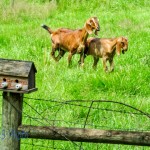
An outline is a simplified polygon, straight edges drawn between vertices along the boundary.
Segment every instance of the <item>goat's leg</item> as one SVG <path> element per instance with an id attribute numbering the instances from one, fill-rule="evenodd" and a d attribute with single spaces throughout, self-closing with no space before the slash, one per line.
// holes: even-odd
<path id="1" fill-rule="evenodd" d="M 83 67 L 84 65 L 84 60 L 85 56 L 83 51 L 80 55 L 80 66 Z"/>
<path id="2" fill-rule="evenodd" d="M 97 68 L 97 64 L 99 60 L 99 57 L 92 57 L 94 58 L 93 69 L 96 69 Z"/>
<path id="3" fill-rule="evenodd" d="M 55 53 L 57 49 L 53 48 L 52 49 L 52 50 L 50 54 L 55 61 L 57 61 L 55 55 Z"/>
<path id="4" fill-rule="evenodd" d="M 108 68 L 106 64 L 107 60 L 104 56 L 103 61 L 103 70 L 104 68 L 105 72 L 108 72 Z"/>
<path id="5" fill-rule="evenodd" d="M 56 61 L 58 61 L 64 56 L 65 52 L 64 50 L 60 50 L 58 56 L 56 57 Z"/>
<path id="6" fill-rule="evenodd" d="M 113 59 L 109 59 L 110 67 L 110 72 L 114 71 L 114 66 Z"/>
<path id="7" fill-rule="evenodd" d="M 80 56 L 80 60 L 79 58 L 78 64 L 81 65 L 81 54 Z"/>
<path id="8" fill-rule="evenodd" d="M 73 55 L 70 51 L 69 53 L 68 58 L 68 67 L 72 66 L 71 65 L 71 60 Z"/>
<path id="9" fill-rule="evenodd" d="M 81 65 L 81 63 L 82 55 L 80 53 L 80 58 L 78 62 L 79 65 Z M 86 56 L 84 53 L 84 58 L 85 60 Z"/>

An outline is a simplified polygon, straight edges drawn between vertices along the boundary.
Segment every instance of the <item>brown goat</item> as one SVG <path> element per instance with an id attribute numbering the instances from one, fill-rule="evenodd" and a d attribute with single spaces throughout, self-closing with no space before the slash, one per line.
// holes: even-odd
<path id="1" fill-rule="evenodd" d="M 82 29 L 70 30 L 72 29 L 62 28 L 58 29 L 55 31 L 51 30 L 48 26 L 44 25 L 41 26 L 48 31 L 51 34 L 52 46 L 51 56 L 53 57 L 55 61 L 59 61 L 63 55 L 66 53 L 64 52 L 69 52 L 68 59 L 68 66 L 70 66 L 72 57 L 74 54 L 79 53 L 80 55 L 81 61 L 80 61 L 82 66 L 84 63 L 84 50 L 86 41 L 89 34 L 93 34 L 92 33 L 95 29 L 95 35 L 97 35 L 97 31 L 101 30 L 100 29 L 100 28 L 97 17 L 92 17 L 87 20 L 83 28 Z M 59 53 L 57 57 L 55 57 L 55 52 L 58 51 L 59 51 Z"/>
<path id="2" fill-rule="evenodd" d="M 119 37 L 115 38 L 91 38 L 87 39 L 85 51 L 85 56 L 88 55 L 92 55 L 94 59 L 93 68 L 96 68 L 100 57 L 103 61 L 103 67 L 106 72 L 108 71 L 108 68 L 106 64 L 108 60 L 110 64 L 110 71 L 112 71 L 114 70 L 114 66 L 113 59 L 116 52 L 118 56 L 119 55 L 120 55 L 122 50 L 123 55 L 128 48 L 128 42 L 127 38 L 123 37 Z M 81 61 L 81 57 L 80 59 L 79 63 Z"/>

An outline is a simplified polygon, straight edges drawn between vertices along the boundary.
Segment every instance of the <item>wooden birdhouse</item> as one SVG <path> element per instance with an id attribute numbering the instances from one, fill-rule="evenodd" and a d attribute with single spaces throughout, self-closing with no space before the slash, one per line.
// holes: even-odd
<path id="1" fill-rule="evenodd" d="M 14 60 L 4 59 L 0 59 L 0 90 L 8 92 L 19 93 L 29 93 L 37 90 L 37 88 L 35 86 L 35 75 L 37 71 L 33 62 L 29 61 Z"/>

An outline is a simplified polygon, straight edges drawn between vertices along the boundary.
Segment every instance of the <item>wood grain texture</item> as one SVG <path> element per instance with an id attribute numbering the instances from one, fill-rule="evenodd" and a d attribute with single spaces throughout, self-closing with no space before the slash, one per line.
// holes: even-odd
<path id="1" fill-rule="evenodd" d="M 2 135 L 3 139 L 2 146 L 2 150 L 20 150 L 20 139 L 18 137 L 18 130 L 17 130 L 19 125 L 21 125 L 22 121 L 22 112 L 23 98 L 23 94 L 11 93 L 3 92 L 3 99 L 2 116 Z"/>
<path id="2" fill-rule="evenodd" d="M 31 70 L 32 69 L 34 69 L 34 72 L 37 72 L 33 62 L 27 61 L 12 60 L 4 59 L 0 59 L 0 75 L 4 75 L 15 76 L 24 77 L 28 77 Z"/>
<path id="3" fill-rule="evenodd" d="M 28 126 L 30 125 L 26 126 L 22 125 L 24 126 L 19 126 L 18 131 L 21 132 L 28 133 L 28 138 L 44 139 L 61 140 L 65 140 L 81 142 L 86 142 L 101 143 L 120 144 L 135 145 L 146 146 L 150 146 L 150 132 L 141 132 L 125 131 L 107 130 L 88 129 L 76 128 L 50 127 L 46 127 Z"/>

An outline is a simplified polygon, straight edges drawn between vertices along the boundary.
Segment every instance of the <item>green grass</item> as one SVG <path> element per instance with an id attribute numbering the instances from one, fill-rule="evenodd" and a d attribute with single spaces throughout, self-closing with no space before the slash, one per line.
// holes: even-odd
<path id="1" fill-rule="evenodd" d="M 149 10 L 150 2 L 147 0 L 120 0 L 116 1 L 104 0 L 98 1 L 88 0 L 64 0 L 56 2 L 54 1 L 36 1 L 28 0 L 19 2 L 15 0 L 14 7 L 10 7 L 10 2 L 5 0 L 4 2 L 0 2 L 0 57 L 7 59 L 29 60 L 34 62 L 37 69 L 36 80 L 37 92 L 24 96 L 29 97 L 52 100 L 56 100 L 62 102 L 68 100 L 98 100 L 102 99 L 113 100 L 125 103 L 141 110 L 145 112 L 150 113 L 150 54 L 150 45 L 149 41 L 150 27 Z M 106 74 L 102 68 L 101 60 L 98 65 L 98 68 L 95 72 L 92 68 L 93 59 L 90 56 L 85 59 L 85 65 L 84 69 L 79 68 L 77 64 L 80 55 L 73 56 L 73 63 L 70 69 L 67 66 L 67 54 L 57 63 L 50 57 L 51 45 L 50 37 L 48 33 L 39 26 L 43 23 L 49 25 L 52 29 L 56 29 L 60 27 L 65 27 L 73 29 L 82 28 L 86 20 L 92 16 L 97 16 L 100 22 L 101 30 L 98 37 L 111 37 L 124 36 L 128 38 L 129 42 L 129 49 L 127 53 L 119 57 L 115 56 L 115 72 Z M 150 131 L 150 121 L 148 117 L 137 115 L 111 112 L 97 109 L 92 109 L 88 118 L 87 125 L 88 128 L 106 129 L 137 130 L 145 130 Z M 57 102 L 53 102 L 38 101 L 25 99 L 26 102 L 36 109 L 41 115 L 51 120 L 63 120 L 54 123 L 55 125 L 65 127 L 83 127 L 88 112 L 88 108 L 71 105 L 58 104 Z M 119 149 L 136 150 L 148 150 L 148 147 L 142 147 L 119 145 L 83 143 L 83 148 L 88 150 L 93 149 L 115 150 Z M 51 124 L 44 119 L 42 122 L 25 117 L 26 112 L 30 116 L 40 118 L 42 117 L 35 112 L 28 105 L 24 104 L 24 113 L 23 124 L 47 125 Z M 54 147 L 65 149 L 80 149 L 70 142 L 58 142 L 38 140 L 33 141 L 38 145 Z M 133 112 L 137 112 L 132 109 L 115 104 L 109 103 L 94 103 L 92 107 L 97 107 L 103 109 L 112 109 Z M 40 150 L 45 148 L 32 146 L 33 140 L 22 140 L 21 149 L 32 149 Z M 90 103 L 74 102 L 70 104 L 82 105 L 90 107 Z"/>

